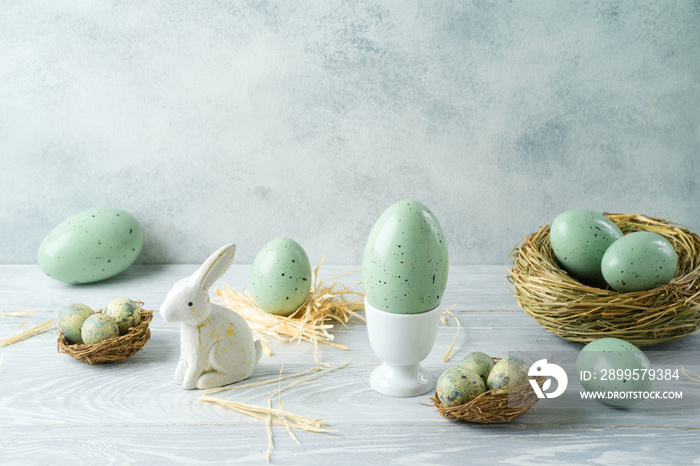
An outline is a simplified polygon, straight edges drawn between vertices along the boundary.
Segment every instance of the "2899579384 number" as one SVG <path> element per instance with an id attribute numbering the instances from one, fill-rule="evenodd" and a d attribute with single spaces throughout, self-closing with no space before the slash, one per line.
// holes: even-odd
<path id="1" fill-rule="evenodd" d="M 667 369 L 602 369 L 600 376 L 601 376 L 600 380 L 606 381 L 627 380 L 679 380 L 679 371 L 676 367 L 675 371 L 667 367 Z"/>

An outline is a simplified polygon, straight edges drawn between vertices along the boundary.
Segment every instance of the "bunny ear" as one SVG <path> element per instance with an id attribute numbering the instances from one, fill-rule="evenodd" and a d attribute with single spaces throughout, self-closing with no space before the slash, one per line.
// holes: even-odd
<path id="1" fill-rule="evenodd" d="M 192 276 L 194 280 L 202 290 L 208 290 L 228 269 L 232 263 L 235 254 L 236 244 L 230 244 L 221 248 L 209 257 Z"/>

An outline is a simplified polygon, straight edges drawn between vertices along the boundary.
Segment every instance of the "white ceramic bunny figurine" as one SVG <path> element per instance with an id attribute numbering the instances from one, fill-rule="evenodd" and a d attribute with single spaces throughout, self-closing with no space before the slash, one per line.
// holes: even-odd
<path id="1" fill-rule="evenodd" d="M 210 302 L 208 290 L 226 271 L 232 263 L 236 248 L 235 244 L 228 244 L 212 254 L 194 274 L 177 282 L 171 289 L 160 308 L 160 313 L 167 322 L 181 322 L 180 344 L 181 353 L 174 380 L 185 389 L 201 389 L 218 387 L 242 380 L 251 375 L 262 354 L 262 346 L 260 340 L 255 340 L 247 323 L 242 317 L 233 311 L 215 303 Z"/>

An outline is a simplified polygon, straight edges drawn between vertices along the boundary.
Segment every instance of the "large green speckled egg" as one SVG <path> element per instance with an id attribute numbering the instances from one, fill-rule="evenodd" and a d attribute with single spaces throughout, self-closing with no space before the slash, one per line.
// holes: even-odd
<path id="1" fill-rule="evenodd" d="M 676 252 L 668 240 L 662 236 L 652 232 L 640 231 L 627 234 L 612 244 L 604 254 L 601 265 L 603 275 L 607 283 L 616 291 L 625 292 L 644 291 L 670 282 L 675 275 L 678 261 Z"/>
<path id="2" fill-rule="evenodd" d="M 615 338 L 601 338 L 587 344 L 578 355 L 576 363 L 576 369 L 579 380 L 584 389 L 590 392 L 603 393 L 605 398 L 597 398 L 602 402 L 608 405 L 622 407 L 632 405 L 642 400 L 644 392 L 650 392 L 653 387 L 653 380 L 649 372 L 652 368 L 651 363 L 643 352 L 631 343 Z"/>
<path id="3" fill-rule="evenodd" d="M 103 313 L 95 313 L 86 319 L 81 330 L 84 344 L 89 345 L 115 337 L 119 336 L 119 327 L 116 321 L 110 316 Z"/>
<path id="4" fill-rule="evenodd" d="M 599 213 L 588 210 L 579 209 L 563 212 L 554 219 L 550 228 L 550 240 L 553 252 L 561 265 L 572 275 L 586 284 L 603 287 L 605 283 L 601 270 L 601 261 L 605 252 L 615 241 L 623 236 L 621 230 L 611 220 Z"/>
<path id="5" fill-rule="evenodd" d="M 426 312 L 434 309 L 440 304 L 447 282 L 449 263 L 447 246 L 442 229 L 434 214 L 422 203 L 412 200 L 403 200 L 392 205 L 383 212 L 376 222 L 367 240 L 363 258 L 363 282 L 367 299 L 373 307 L 390 313 L 411 314 Z"/>
<path id="6" fill-rule="evenodd" d="M 73 303 L 63 307 L 59 312 L 57 319 L 57 325 L 62 334 L 74 343 L 82 343 L 81 328 L 85 320 L 90 316 L 94 314 L 94 311 L 86 305 L 81 303 Z"/>
<path id="7" fill-rule="evenodd" d="M 129 329 L 138 325 L 141 321 L 141 315 L 139 306 L 135 302 L 128 298 L 117 298 L 110 301 L 104 308 L 103 313 L 112 317 L 117 323 L 119 327 L 120 336 L 128 333 Z"/>
<path id="8" fill-rule="evenodd" d="M 64 220 L 51 230 L 40 244 L 37 256 L 39 268 L 51 278 L 70 283 L 89 283 L 109 278 L 123 271 L 135 261 L 143 247 L 143 232 L 137 221 L 129 213 L 113 208 L 97 208 L 83 211 Z"/>
<path id="9" fill-rule="evenodd" d="M 460 364 L 460 368 L 474 371 L 482 377 L 486 381 L 490 372 L 494 365 L 493 359 L 483 352 L 472 352 L 463 358 Z"/>
<path id="10" fill-rule="evenodd" d="M 446 370 L 442 373 L 437 382 L 437 395 L 442 404 L 449 407 L 463 404 L 471 400 L 486 391 L 485 385 L 481 376 L 470 370 L 455 367 Z"/>
<path id="11" fill-rule="evenodd" d="M 268 313 L 286 316 L 296 311 L 307 300 L 311 284 L 311 271 L 310 262 L 305 251 L 296 241 L 286 238 L 278 238 L 268 242 L 257 255 L 254 261 L 251 272 L 251 290 L 257 304 Z"/>
<path id="12" fill-rule="evenodd" d="M 508 388 L 512 388 L 528 382 L 528 373 L 529 367 L 523 360 L 516 358 L 504 358 L 497 362 L 491 370 L 487 380 L 487 386 L 489 390 L 502 389 L 493 393 L 501 393 L 506 392 Z"/>

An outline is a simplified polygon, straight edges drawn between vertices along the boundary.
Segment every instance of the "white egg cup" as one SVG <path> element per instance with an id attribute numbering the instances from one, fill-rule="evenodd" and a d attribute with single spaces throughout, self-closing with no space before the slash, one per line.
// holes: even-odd
<path id="1" fill-rule="evenodd" d="M 382 360 L 382 364 L 373 370 L 370 380 L 370 386 L 379 393 L 396 397 L 412 397 L 425 394 L 433 389 L 433 378 L 430 372 L 423 368 L 420 364 L 430 353 L 434 345 L 441 314 L 439 306 L 432 310 L 417 314 L 396 314 L 374 308 L 365 297 L 364 303 L 367 328 L 369 339 L 373 352 Z"/>

